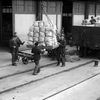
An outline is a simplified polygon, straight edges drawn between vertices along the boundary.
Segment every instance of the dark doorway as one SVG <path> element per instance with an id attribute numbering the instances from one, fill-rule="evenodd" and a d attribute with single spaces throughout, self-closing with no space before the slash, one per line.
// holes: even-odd
<path id="1" fill-rule="evenodd" d="M 3 1 L 2 2 L 2 27 L 1 25 L 2 29 L 2 34 L 1 32 L 2 35 L 2 39 L 1 37 L 2 41 L 1 39 L 2 46 L 7 46 L 8 48 L 9 44 L 9 40 L 12 36 L 12 0 L 8 0 L 8 2 L 6 1 L 7 2 Z"/>
<path id="2" fill-rule="evenodd" d="M 71 35 L 72 21 L 72 1 L 66 1 L 68 2 L 64 1 L 63 4 L 63 8 L 62 21 L 62 26 L 64 27 L 65 37 L 68 43 L 68 39 L 69 39 Z"/>
<path id="3" fill-rule="evenodd" d="M 2 22 L 3 20 L 2 25 L 2 44 L 5 46 L 9 46 L 9 43 L 8 45 L 9 41 L 9 40 L 12 36 L 12 14 L 11 13 L 7 14 L 9 13 L 3 13 L 2 16 Z"/>

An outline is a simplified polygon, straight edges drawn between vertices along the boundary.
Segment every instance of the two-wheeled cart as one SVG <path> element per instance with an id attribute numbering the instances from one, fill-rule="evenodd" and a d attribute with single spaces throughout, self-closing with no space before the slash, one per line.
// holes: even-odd
<path id="1" fill-rule="evenodd" d="M 27 53 L 23 51 L 19 51 L 18 53 L 18 57 L 20 60 L 20 57 L 23 63 L 24 64 L 28 64 L 29 60 L 33 62 L 34 60 L 34 55 L 30 53 Z"/>

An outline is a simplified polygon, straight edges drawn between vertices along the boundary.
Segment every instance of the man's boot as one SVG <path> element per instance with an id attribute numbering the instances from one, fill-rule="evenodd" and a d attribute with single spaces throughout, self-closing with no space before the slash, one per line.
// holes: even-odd
<path id="1" fill-rule="evenodd" d="M 40 68 L 38 68 L 37 73 L 39 73 L 40 72 Z"/>
<path id="2" fill-rule="evenodd" d="M 57 62 L 57 66 L 61 65 L 60 64 L 60 62 Z"/>
<path id="3" fill-rule="evenodd" d="M 38 73 L 37 74 L 38 69 L 39 68 L 35 67 L 33 73 L 33 75 L 37 75 Z"/>

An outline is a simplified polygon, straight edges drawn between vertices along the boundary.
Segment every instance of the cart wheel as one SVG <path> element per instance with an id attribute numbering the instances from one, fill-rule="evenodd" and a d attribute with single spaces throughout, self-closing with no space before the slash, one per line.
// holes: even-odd
<path id="1" fill-rule="evenodd" d="M 17 60 L 19 61 L 20 59 L 19 55 Z"/>
<path id="2" fill-rule="evenodd" d="M 23 64 L 28 64 L 28 58 L 27 57 L 23 57 L 22 60 Z"/>
<path id="3" fill-rule="evenodd" d="M 34 62 L 34 60 L 31 60 L 31 62 Z"/>

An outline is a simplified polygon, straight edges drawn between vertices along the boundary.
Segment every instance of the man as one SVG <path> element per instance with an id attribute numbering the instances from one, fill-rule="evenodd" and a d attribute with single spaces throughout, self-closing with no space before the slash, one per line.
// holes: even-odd
<path id="1" fill-rule="evenodd" d="M 18 65 L 16 63 L 18 59 L 18 53 L 20 45 L 23 45 L 25 43 L 21 41 L 17 35 L 17 32 L 14 32 L 13 36 L 10 41 L 10 49 L 12 56 L 12 65 L 14 66 Z"/>
<path id="2" fill-rule="evenodd" d="M 34 60 L 35 66 L 34 70 L 33 75 L 36 75 L 40 72 L 39 63 L 41 56 L 42 51 L 41 50 L 38 46 L 38 42 L 36 42 L 34 47 L 32 48 L 32 52 L 34 56 Z"/>
<path id="3" fill-rule="evenodd" d="M 65 53 L 66 41 L 64 38 L 64 36 L 62 35 L 60 40 L 58 41 L 59 43 L 59 47 L 55 50 L 57 50 L 57 66 L 61 65 L 59 64 L 62 63 L 62 66 L 60 67 L 64 67 L 65 65 Z"/>
<path id="4" fill-rule="evenodd" d="M 95 24 L 96 22 L 96 21 L 92 15 L 90 22 L 91 24 Z"/>

